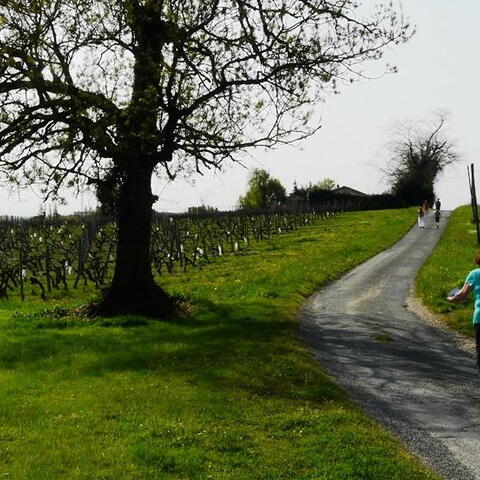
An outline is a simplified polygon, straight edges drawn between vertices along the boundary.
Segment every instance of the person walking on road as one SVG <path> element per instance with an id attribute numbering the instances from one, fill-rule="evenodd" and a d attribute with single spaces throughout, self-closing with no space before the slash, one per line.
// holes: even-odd
<path id="1" fill-rule="evenodd" d="M 437 211 L 440 211 L 441 207 L 441 203 L 439 198 L 438 198 L 435 203 L 435 207 Z"/>
<path id="2" fill-rule="evenodd" d="M 476 362 L 480 377 L 480 268 L 477 267 L 470 272 L 467 276 L 464 284 L 462 288 L 454 294 L 447 297 L 447 300 L 451 302 L 460 302 L 466 298 L 472 290 L 475 298 L 473 315 L 472 317 L 472 321 L 475 333 Z M 480 266 L 480 253 L 476 255 L 474 262 L 478 266 Z"/>
<path id="3" fill-rule="evenodd" d="M 423 229 L 424 227 L 424 217 L 425 213 L 423 207 L 419 207 L 418 212 L 418 224 L 420 229 Z"/>
<path id="4" fill-rule="evenodd" d="M 438 229 L 439 227 L 440 215 L 441 217 L 440 210 L 436 208 L 434 216 L 435 220 L 436 228 Z"/>

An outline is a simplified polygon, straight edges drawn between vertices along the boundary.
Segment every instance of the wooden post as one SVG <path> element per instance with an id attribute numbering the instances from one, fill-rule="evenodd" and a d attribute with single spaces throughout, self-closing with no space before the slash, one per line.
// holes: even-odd
<path id="1" fill-rule="evenodd" d="M 23 273 L 24 267 L 24 250 L 25 232 L 23 224 L 21 227 L 19 226 L 18 230 L 20 233 L 20 240 L 19 263 L 19 276 L 20 292 L 21 300 L 23 301 L 25 300 L 24 289 Z"/>
<path id="2" fill-rule="evenodd" d="M 472 223 L 476 222 L 475 221 L 475 211 L 473 201 L 473 194 L 471 178 L 470 170 L 470 166 L 467 166 L 467 171 L 469 186 L 471 202 L 472 214 Z"/>
<path id="3" fill-rule="evenodd" d="M 22 301 L 26 300 L 25 299 L 24 292 L 23 273 L 23 247 L 20 248 L 19 261 L 19 270 L 20 276 L 19 280 L 20 282 L 20 296 Z"/>
<path id="4" fill-rule="evenodd" d="M 50 294 L 51 290 L 51 277 L 50 275 L 51 271 L 50 252 L 50 248 L 46 238 L 45 239 L 46 246 L 45 255 L 45 268 L 46 276 L 47 290 Z"/>
<path id="5" fill-rule="evenodd" d="M 475 181 L 474 166 L 473 162 L 470 166 L 469 179 L 471 195 L 472 213 L 474 222 L 476 227 L 477 237 L 477 244 L 480 244 L 480 229 L 479 224 L 478 207 L 476 193 Z"/>

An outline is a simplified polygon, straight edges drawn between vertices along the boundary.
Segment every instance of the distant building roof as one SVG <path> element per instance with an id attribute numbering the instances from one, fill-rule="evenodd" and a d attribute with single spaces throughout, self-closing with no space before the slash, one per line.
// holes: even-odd
<path id="1" fill-rule="evenodd" d="M 340 194 L 350 195 L 359 196 L 367 196 L 367 194 L 351 188 L 347 186 L 342 186 L 332 190 L 333 193 Z"/>

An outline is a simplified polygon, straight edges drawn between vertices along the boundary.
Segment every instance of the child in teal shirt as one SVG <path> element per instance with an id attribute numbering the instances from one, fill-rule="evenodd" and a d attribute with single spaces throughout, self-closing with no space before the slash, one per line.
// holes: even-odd
<path id="1" fill-rule="evenodd" d="M 475 300 L 474 305 L 474 310 L 472 320 L 475 331 L 475 342 L 477 362 L 477 366 L 479 370 L 479 376 L 480 374 L 480 268 L 476 268 L 469 273 L 462 288 L 454 295 L 447 297 L 447 300 L 451 302 L 459 302 L 465 299 L 471 291 L 473 291 Z M 480 266 L 480 254 L 477 254 L 475 258 L 475 263 Z"/>

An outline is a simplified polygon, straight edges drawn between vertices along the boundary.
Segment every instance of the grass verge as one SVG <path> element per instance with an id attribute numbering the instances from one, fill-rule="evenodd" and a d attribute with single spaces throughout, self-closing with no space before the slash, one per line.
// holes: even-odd
<path id="1" fill-rule="evenodd" d="M 69 292 L 46 306 L 34 301 L 21 305 L 14 300 L 0 304 L 0 477 L 19 479 L 239 479 L 243 480 L 278 479 L 437 479 L 413 459 L 395 439 L 357 409 L 335 383 L 330 380 L 297 338 L 296 313 L 304 298 L 314 290 L 384 248 L 405 233 L 415 218 L 415 211 L 405 210 L 345 214 L 335 221 L 326 221 L 252 246 L 248 253 L 223 259 L 203 270 L 160 278 L 162 285 L 171 293 L 189 299 L 189 315 L 160 322 L 132 316 L 91 322 L 76 316 L 65 315 L 64 307 L 84 301 L 89 292 Z"/>
<path id="2" fill-rule="evenodd" d="M 468 272 L 477 267 L 473 260 L 480 249 L 476 242 L 476 230 L 471 221 L 471 207 L 463 206 L 452 212 L 449 221 L 437 247 L 417 275 L 416 288 L 417 293 L 422 300 L 432 311 L 442 314 L 445 321 L 453 329 L 469 336 L 473 336 L 472 321 L 473 304 L 471 298 L 459 304 L 453 304 L 446 301 L 447 293 L 455 287 L 459 288 L 463 285 Z"/>

